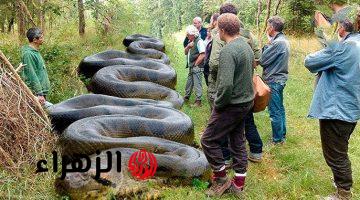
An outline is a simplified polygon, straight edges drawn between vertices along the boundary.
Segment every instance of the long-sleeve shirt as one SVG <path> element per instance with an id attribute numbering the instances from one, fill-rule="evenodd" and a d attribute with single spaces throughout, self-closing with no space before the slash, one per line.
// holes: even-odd
<path id="1" fill-rule="evenodd" d="M 360 118 L 360 47 L 360 34 L 355 33 L 347 36 L 343 41 L 336 43 L 332 43 L 324 49 L 315 53 L 308 55 L 305 60 L 305 66 L 313 73 L 321 72 L 322 74 L 317 85 L 311 105 L 310 110 L 309 117 L 320 119 L 334 119 L 349 122 L 357 122 Z"/>
<path id="2" fill-rule="evenodd" d="M 218 72 L 217 81 L 217 91 L 215 101 L 215 108 L 220 109 L 225 107 L 229 105 L 250 103 L 254 100 L 254 96 L 253 85 L 252 79 L 254 71 L 253 64 L 254 60 L 254 56 L 250 46 L 241 38 L 238 38 L 224 46 L 220 53 L 220 64 Z"/>
<path id="3" fill-rule="evenodd" d="M 265 46 L 259 63 L 263 68 L 263 77 L 266 83 L 277 83 L 284 84 L 288 79 L 288 68 L 290 53 L 290 46 L 288 41 L 283 33 L 278 33 L 270 42 L 270 44 Z"/>
<path id="4" fill-rule="evenodd" d="M 26 45 L 22 47 L 22 51 L 21 62 L 26 65 L 20 73 L 20 75 L 26 84 L 35 95 L 46 95 L 49 91 L 50 87 L 50 83 L 44 61 L 39 51 L 33 48 L 28 45 Z"/>

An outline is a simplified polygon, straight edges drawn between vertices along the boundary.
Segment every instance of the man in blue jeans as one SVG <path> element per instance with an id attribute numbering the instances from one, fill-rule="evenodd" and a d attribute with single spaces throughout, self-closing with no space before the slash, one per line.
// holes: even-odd
<path id="1" fill-rule="evenodd" d="M 275 16 L 268 19 L 267 31 L 266 29 L 269 42 L 263 49 L 263 53 L 259 63 L 264 69 L 263 73 L 263 77 L 266 83 L 270 86 L 271 90 L 271 97 L 268 108 L 270 116 L 272 127 L 273 140 L 273 144 L 282 144 L 285 142 L 286 134 L 286 121 L 285 110 L 283 100 L 283 93 L 286 83 L 288 79 L 288 67 L 290 52 L 290 46 L 288 41 L 285 36 L 282 32 L 284 28 L 284 21 L 281 17 Z"/>

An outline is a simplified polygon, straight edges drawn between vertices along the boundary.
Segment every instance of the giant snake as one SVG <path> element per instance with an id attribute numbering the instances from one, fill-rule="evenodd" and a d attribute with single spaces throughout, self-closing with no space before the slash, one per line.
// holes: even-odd
<path id="1" fill-rule="evenodd" d="M 69 173 L 64 180 L 57 180 L 57 191 L 69 193 L 73 198 L 88 198 L 93 197 L 97 198 L 110 188 L 120 197 L 125 185 L 138 183 L 130 178 L 126 172 L 127 163 L 131 154 L 140 149 L 144 149 L 155 154 L 158 164 L 158 169 L 154 177 L 195 177 L 203 175 L 210 168 L 202 152 L 190 146 L 194 141 L 194 135 L 193 124 L 190 118 L 179 110 L 183 103 L 181 96 L 174 90 L 176 83 L 176 71 L 169 65 L 170 61 L 165 52 L 165 46 L 161 40 L 147 36 L 136 34 L 124 39 L 123 43 L 127 48 L 127 52 L 112 50 L 106 51 L 84 58 L 79 65 L 78 72 L 83 78 L 90 79 L 88 89 L 95 94 L 89 94 L 76 97 L 55 105 L 49 110 L 55 130 L 60 133 L 59 142 L 63 155 L 85 154 L 91 156 L 91 160 L 95 159 L 95 151 L 121 151 L 122 171 L 119 175 L 114 169 L 108 173 L 102 174 L 101 179 L 106 181 L 95 180 L 93 175 L 95 167 L 91 165 L 91 170 L 85 173 Z M 100 164 L 106 166 L 106 162 Z"/>

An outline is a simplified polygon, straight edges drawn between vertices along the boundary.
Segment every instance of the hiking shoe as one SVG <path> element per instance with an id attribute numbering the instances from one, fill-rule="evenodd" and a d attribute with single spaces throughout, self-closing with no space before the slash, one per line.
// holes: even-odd
<path id="1" fill-rule="evenodd" d="M 229 188 L 228 192 L 233 194 L 234 195 L 239 199 L 243 199 L 244 197 L 244 187 L 240 187 L 236 186 L 234 182 L 232 180 L 231 185 Z"/>
<path id="2" fill-rule="evenodd" d="M 256 163 L 260 163 L 262 160 L 262 153 L 251 153 L 250 151 L 248 158 L 249 161 Z"/>
<path id="3" fill-rule="evenodd" d="M 350 190 L 346 190 L 341 188 L 337 188 L 337 192 L 329 196 L 321 198 L 323 200 L 350 200 L 352 198 L 352 194 Z"/>
<path id="4" fill-rule="evenodd" d="M 206 191 L 206 195 L 209 197 L 221 197 L 221 196 L 231 185 L 231 180 L 229 180 L 227 176 L 223 177 L 219 177 L 213 178 L 211 187 Z"/>
<path id="5" fill-rule="evenodd" d="M 188 97 L 184 97 L 183 99 L 186 104 L 188 102 L 190 98 Z"/>
<path id="6" fill-rule="evenodd" d="M 201 100 L 196 100 L 192 106 L 193 107 L 202 107 L 202 105 Z"/>

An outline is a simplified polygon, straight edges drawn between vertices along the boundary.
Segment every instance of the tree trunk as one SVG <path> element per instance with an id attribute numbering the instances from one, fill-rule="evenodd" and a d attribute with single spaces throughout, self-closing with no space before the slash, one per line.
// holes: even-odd
<path id="1" fill-rule="evenodd" d="M 21 0 L 17 0 L 16 3 L 17 13 L 18 21 L 17 26 L 18 24 L 18 29 L 19 37 L 25 37 L 26 22 L 23 8 L 21 4 Z"/>
<path id="2" fill-rule="evenodd" d="M 19 3 L 23 13 L 24 13 L 26 14 L 22 14 L 26 17 L 23 19 L 27 20 L 26 19 L 28 20 L 26 21 L 31 23 L 33 27 L 36 27 L 37 26 L 32 17 L 31 12 L 30 14 L 29 10 L 26 5 L 22 0 L 19 0 Z M 27 24 L 29 23 L 25 23 Z"/>
<path id="3" fill-rule="evenodd" d="M 111 16 L 107 15 L 108 16 L 104 16 L 103 24 L 104 30 L 104 35 L 107 35 L 111 30 Z"/>
<path id="4" fill-rule="evenodd" d="M 14 23 L 15 20 L 13 16 L 11 16 L 12 17 L 8 20 L 8 24 L 7 31 L 9 33 L 12 31 Z"/>
<path id="5" fill-rule="evenodd" d="M 282 2 L 281 0 L 278 0 L 275 11 L 275 15 L 278 15 L 279 13 L 279 9 Z"/>
<path id="6" fill-rule="evenodd" d="M 44 8 L 45 0 L 39 0 L 40 7 L 39 16 L 39 24 L 42 30 L 45 31 L 45 10 Z"/>
<path id="7" fill-rule="evenodd" d="M 78 0 L 78 6 L 79 22 L 79 32 L 80 36 L 83 36 L 85 33 L 85 23 L 84 8 L 83 0 Z"/>
<path id="8" fill-rule="evenodd" d="M 262 32 L 265 32 L 267 27 L 267 22 L 270 17 L 271 13 L 271 3 L 272 1 L 271 0 L 267 0 L 267 14 L 265 20 L 264 31 Z"/>
<path id="9" fill-rule="evenodd" d="M 2 34 L 3 33 L 5 32 L 5 19 L 1 19 L 0 24 Z"/>
<path id="10" fill-rule="evenodd" d="M 99 0 L 95 0 L 94 15 L 94 17 L 97 21 L 99 18 L 99 4 L 100 4 Z"/>
<path id="11" fill-rule="evenodd" d="M 262 11 L 262 0 L 258 0 L 258 9 L 256 18 L 256 22 L 258 35 L 258 40 L 261 48 L 262 44 L 261 35 L 260 22 L 260 18 Z"/>

